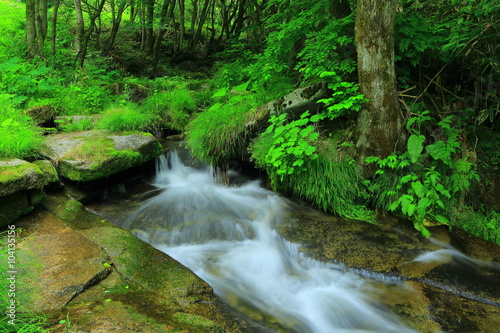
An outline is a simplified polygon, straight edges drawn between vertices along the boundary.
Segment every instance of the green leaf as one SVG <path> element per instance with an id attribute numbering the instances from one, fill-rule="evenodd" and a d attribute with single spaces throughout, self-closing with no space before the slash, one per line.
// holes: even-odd
<path id="1" fill-rule="evenodd" d="M 416 181 L 411 183 L 411 186 L 415 192 L 416 195 L 420 198 L 424 197 L 425 195 L 424 190 L 424 186 L 420 181 Z"/>
<path id="2" fill-rule="evenodd" d="M 305 153 L 306 155 L 310 155 L 314 153 L 316 151 L 316 147 L 312 146 L 309 146 L 305 148 Z"/>
<path id="3" fill-rule="evenodd" d="M 316 140 L 319 137 L 319 133 L 315 132 L 314 132 L 310 134 L 308 139 L 311 141 L 312 141 Z"/>
<path id="4" fill-rule="evenodd" d="M 238 91 L 243 91 L 241 92 L 247 91 L 247 89 L 249 85 L 250 81 L 248 81 L 244 83 L 234 87 L 233 90 Z"/>
<path id="5" fill-rule="evenodd" d="M 222 103 L 218 102 L 216 103 L 210 107 L 207 111 L 211 111 L 219 109 L 222 105 Z"/>
<path id="6" fill-rule="evenodd" d="M 401 184 L 405 184 L 411 181 L 413 181 L 417 179 L 417 176 L 413 173 L 402 177 L 399 183 Z"/>
<path id="7" fill-rule="evenodd" d="M 318 114 L 311 116 L 310 119 L 311 122 L 316 122 L 325 118 L 326 117 L 322 114 Z"/>
<path id="8" fill-rule="evenodd" d="M 445 142 L 441 141 L 438 141 L 433 144 L 426 147 L 426 151 L 436 160 L 442 160 L 445 164 L 449 165 L 451 161 L 450 159 L 451 153 L 447 148 Z"/>
<path id="9" fill-rule="evenodd" d="M 313 130 L 314 132 L 314 128 L 313 126 L 309 126 L 305 128 L 300 131 L 300 135 L 301 137 L 306 138 Z"/>
<path id="10" fill-rule="evenodd" d="M 13 120 L 13 118 L 9 118 L 5 120 L 2 123 L 2 127 L 5 127 L 10 126 Z"/>
<path id="11" fill-rule="evenodd" d="M 437 221 L 438 222 L 442 224 L 450 225 L 448 224 L 450 223 L 449 219 L 441 215 L 436 215 L 435 217 Z"/>
<path id="12" fill-rule="evenodd" d="M 228 90 L 228 88 L 227 87 L 219 89 L 216 93 L 211 96 L 211 98 L 214 98 L 221 97 L 225 96 Z"/>
<path id="13" fill-rule="evenodd" d="M 417 161 L 420 156 L 423 149 L 423 143 L 425 140 L 425 136 L 421 135 L 418 135 L 412 134 L 408 140 L 407 146 L 410 157 L 411 162 L 414 163 Z"/>
<path id="14" fill-rule="evenodd" d="M 409 204 L 407 210 L 407 216 L 413 216 L 413 215 L 415 211 L 417 206 L 414 204 Z"/>
<path id="15" fill-rule="evenodd" d="M 417 207 L 420 212 L 425 212 L 427 209 L 431 204 L 432 203 L 430 199 L 426 197 L 424 197 L 419 200 L 418 205 Z M 422 214 L 425 215 L 425 214 L 426 213 Z"/>

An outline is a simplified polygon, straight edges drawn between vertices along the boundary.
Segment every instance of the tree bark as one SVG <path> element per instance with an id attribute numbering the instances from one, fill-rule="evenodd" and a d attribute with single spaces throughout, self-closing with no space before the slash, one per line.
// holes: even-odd
<path id="1" fill-rule="evenodd" d="M 38 56 L 38 46 L 36 38 L 36 22 L 37 18 L 36 11 L 36 5 L 35 0 L 27 0 L 26 3 L 26 40 L 25 40 L 29 55 L 32 56 Z"/>
<path id="2" fill-rule="evenodd" d="M 77 54 L 79 53 L 81 49 L 81 45 L 84 32 L 84 22 L 82 9 L 81 0 L 74 0 L 75 13 L 76 17 L 76 29 L 75 33 L 74 44 L 73 46 L 74 50 Z"/>
<path id="3" fill-rule="evenodd" d="M 53 9 L 51 24 L 51 55 L 55 57 L 56 51 L 56 44 L 57 28 L 57 24 L 58 12 L 60 5 L 60 0 L 56 0 L 54 4 Z"/>
<path id="4" fill-rule="evenodd" d="M 113 7 L 113 15 L 112 26 L 110 36 L 107 41 L 104 51 L 104 55 L 108 56 L 114 46 L 116 38 L 122 19 L 123 13 L 127 6 L 127 2 L 124 0 L 120 0 L 119 4 L 117 9 Z"/>
<path id="5" fill-rule="evenodd" d="M 356 129 L 357 137 L 356 145 L 359 159 L 363 165 L 366 156 L 377 156 L 383 158 L 391 154 L 398 143 L 402 121 L 399 110 L 394 63 L 394 25 L 396 5 L 396 0 L 358 0 L 355 30 L 355 36 L 358 59 L 358 74 L 361 91 L 369 101 L 360 112 Z M 369 175 L 371 170 L 367 170 Z"/>

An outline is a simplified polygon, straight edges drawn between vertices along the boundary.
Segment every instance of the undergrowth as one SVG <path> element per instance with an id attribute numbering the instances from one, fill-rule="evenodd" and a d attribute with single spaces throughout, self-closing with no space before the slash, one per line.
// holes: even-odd
<path id="1" fill-rule="evenodd" d="M 133 104 L 129 104 L 130 105 L 112 107 L 105 111 L 102 118 L 96 124 L 96 128 L 103 129 L 113 132 L 117 132 L 133 130 L 140 130 L 145 131 L 154 127 L 157 120 L 157 116 L 151 113 L 146 113 L 140 110 Z"/>
<path id="2" fill-rule="evenodd" d="M 0 94 L 0 159 L 13 158 L 27 158 L 37 155 L 37 151 L 43 145 L 43 138 L 40 129 L 34 125 L 30 117 L 15 109 L 13 100 L 11 95 L 4 94 Z"/>
<path id="3" fill-rule="evenodd" d="M 288 175 L 282 178 L 278 187 L 302 199 L 327 212 L 346 218 L 371 222 L 375 222 L 375 214 L 366 207 L 365 203 L 368 197 L 368 193 L 362 184 L 362 179 L 358 173 L 355 161 L 347 157 L 336 161 L 331 160 L 325 156 L 320 155 L 315 159 L 309 159 L 304 164 L 306 170 L 292 175 Z"/>
<path id="4" fill-rule="evenodd" d="M 0 259 L 2 263 L 0 266 L 0 278 L 2 282 L 0 285 L 0 305 L 2 309 L 2 316 L 0 316 L 0 329 L 2 333 L 10 333 L 19 332 L 26 333 L 47 332 L 48 321 L 46 317 L 35 312 L 29 308 L 30 300 L 27 293 L 28 285 L 19 279 L 21 271 L 25 275 L 29 273 L 25 266 L 24 268 L 19 261 L 21 253 L 18 249 L 15 254 L 9 254 L 9 249 L 13 249 L 7 245 L 12 243 L 8 241 L 15 238 L 6 236 L 8 232 L 12 234 L 15 230 L 9 230 L 0 234 Z M 15 288 L 11 289 L 9 278 L 13 276 L 9 271 L 8 259 L 9 255 L 16 256 L 15 266 L 13 266 L 18 273 L 15 276 Z M 15 319 L 5 315 L 9 306 L 12 306 L 12 301 L 15 301 Z"/>
<path id="5" fill-rule="evenodd" d="M 188 144 L 193 155 L 199 159 L 218 166 L 223 166 L 230 158 L 239 157 L 245 154 L 245 148 L 248 133 L 245 127 L 245 120 L 249 112 L 256 107 L 255 101 L 251 98 L 239 99 L 241 98 L 231 98 L 228 102 L 224 103 L 218 102 L 206 111 L 198 115 L 194 120 L 190 122 L 187 128 Z"/>

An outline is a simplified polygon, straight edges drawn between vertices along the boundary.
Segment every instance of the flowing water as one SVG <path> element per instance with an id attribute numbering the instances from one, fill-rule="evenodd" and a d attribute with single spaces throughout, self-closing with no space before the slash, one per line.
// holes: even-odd
<path id="1" fill-rule="evenodd" d="M 270 327 L 268 331 L 329 333 L 336 332 L 413 332 L 390 312 L 385 310 L 370 296 L 375 282 L 352 273 L 342 271 L 333 266 L 307 258 L 300 253 L 299 246 L 282 239 L 275 230 L 290 208 L 290 203 L 276 194 L 261 187 L 258 181 L 249 181 L 237 186 L 227 186 L 215 183 L 211 169 L 200 170 L 183 165 L 176 154 L 160 159 L 154 185 L 156 189 L 121 226 L 132 231 L 139 237 L 183 263 L 214 288 L 215 293 L 240 310 Z"/>

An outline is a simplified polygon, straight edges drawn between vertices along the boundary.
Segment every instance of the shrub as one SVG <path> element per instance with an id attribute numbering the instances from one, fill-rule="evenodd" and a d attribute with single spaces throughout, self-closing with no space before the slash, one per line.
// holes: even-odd
<path id="1" fill-rule="evenodd" d="M 277 131 L 271 126 L 267 129 L 275 134 L 265 133 L 251 145 L 252 158 L 258 166 L 263 168 L 267 171 L 274 189 L 300 198 L 325 211 L 347 218 L 370 222 L 374 222 L 374 213 L 366 208 L 364 204 L 369 194 L 363 184 L 363 179 L 358 173 L 356 164 L 353 159 L 345 155 L 341 156 L 336 148 L 337 143 L 330 140 L 323 140 L 319 142 L 311 142 L 317 139 L 318 133 L 313 131 L 312 125 L 307 125 L 307 113 L 298 120 L 285 125 L 280 124 L 282 129 Z M 290 141 L 291 136 L 296 139 Z M 277 125 L 273 119 L 273 125 Z M 287 145 L 284 149 L 283 144 Z"/>

